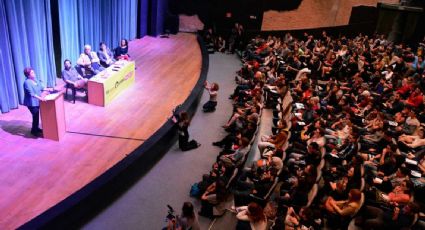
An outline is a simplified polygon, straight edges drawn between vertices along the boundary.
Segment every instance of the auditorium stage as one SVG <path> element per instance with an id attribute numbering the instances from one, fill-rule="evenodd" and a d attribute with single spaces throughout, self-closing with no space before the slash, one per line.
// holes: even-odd
<path id="1" fill-rule="evenodd" d="M 5 114 L 0 115 L 0 229 L 14 229 L 34 218 L 80 189 L 119 162 L 141 145 L 167 121 L 173 108 L 186 100 L 195 86 L 200 76 L 202 60 L 201 52 L 195 34 L 180 34 L 167 38 L 157 38 L 147 37 L 129 42 L 131 58 L 136 62 L 136 83 L 124 91 L 106 107 L 93 106 L 81 100 L 77 100 L 76 104 L 65 102 L 67 132 L 62 140 L 58 142 L 32 137 L 29 133 L 31 122 L 31 115 L 26 107 L 22 106 Z"/>

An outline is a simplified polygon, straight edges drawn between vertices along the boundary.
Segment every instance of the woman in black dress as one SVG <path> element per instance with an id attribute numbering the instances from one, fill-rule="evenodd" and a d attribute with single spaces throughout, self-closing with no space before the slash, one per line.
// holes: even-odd
<path id="1" fill-rule="evenodd" d="M 117 60 L 129 60 L 130 58 L 129 54 L 128 53 L 128 40 L 124 39 L 123 38 L 120 42 L 119 46 L 114 49 L 114 58 Z"/>
<path id="2" fill-rule="evenodd" d="M 189 135 L 188 128 L 190 124 L 190 119 L 188 113 L 184 111 L 183 111 L 178 115 L 173 116 L 173 120 L 176 124 L 178 129 L 179 139 L 179 148 L 183 151 L 188 151 L 196 148 L 200 146 L 200 144 L 195 140 L 190 140 L 189 142 Z"/>

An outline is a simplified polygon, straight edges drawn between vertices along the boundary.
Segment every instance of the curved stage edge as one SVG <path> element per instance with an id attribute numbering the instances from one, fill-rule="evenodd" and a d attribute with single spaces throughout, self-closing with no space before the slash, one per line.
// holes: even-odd
<path id="1" fill-rule="evenodd" d="M 100 211 L 115 200 L 119 195 L 123 193 L 154 166 L 177 140 L 176 129 L 172 121 L 169 118 L 166 123 L 142 144 L 126 157 L 85 186 L 65 199 L 28 222 L 19 227 L 19 229 L 31 229 L 52 228 L 71 229 L 78 228 L 93 217 Z M 209 65 L 209 56 L 201 36 L 197 36 L 197 40 L 200 47 L 202 59 L 200 76 L 195 86 L 188 97 L 179 108 L 179 110 L 184 110 L 193 116 L 199 103 L 203 90 L 203 85 L 207 76 Z"/>

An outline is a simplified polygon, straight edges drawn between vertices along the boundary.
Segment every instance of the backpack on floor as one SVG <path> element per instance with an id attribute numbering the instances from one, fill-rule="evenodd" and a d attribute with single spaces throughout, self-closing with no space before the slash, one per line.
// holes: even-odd
<path id="1" fill-rule="evenodd" d="M 197 198 L 201 195 L 201 191 L 199 187 L 199 184 L 198 183 L 194 183 L 191 187 L 190 192 L 190 196 L 193 197 L 197 197 Z"/>

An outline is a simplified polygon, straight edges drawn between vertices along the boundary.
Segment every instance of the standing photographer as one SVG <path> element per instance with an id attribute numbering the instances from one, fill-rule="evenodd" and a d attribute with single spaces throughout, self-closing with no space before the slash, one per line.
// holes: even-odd
<path id="1" fill-rule="evenodd" d="M 193 204 L 190 202 L 185 202 L 183 205 L 182 210 L 182 214 L 181 216 L 177 216 L 174 218 L 170 218 L 168 222 L 167 230 L 200 230 L 200 226 L 199 223 L 198 218 L 195 213 L 194 210 Z"/>

